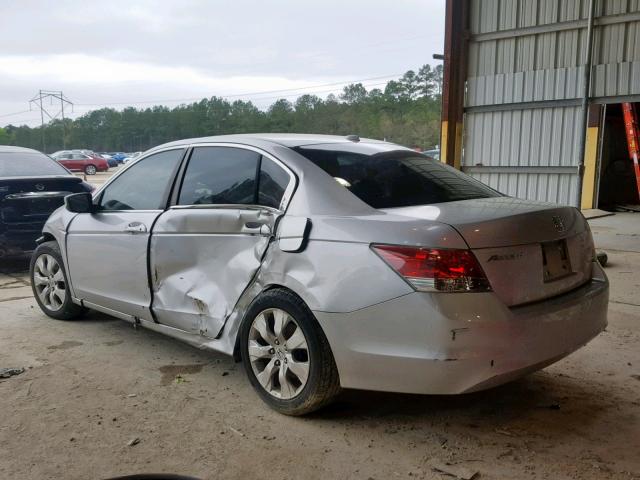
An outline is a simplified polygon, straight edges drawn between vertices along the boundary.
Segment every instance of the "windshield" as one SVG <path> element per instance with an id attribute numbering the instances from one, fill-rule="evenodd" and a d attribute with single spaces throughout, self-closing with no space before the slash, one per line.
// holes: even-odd
<path id="1" fill-rule="evenodd" d="M 405 150 L 379 153 L 360 152 L 356 152 L 354 146 L 349 146 L 347 151 L 336 150 L 342 146 L 321 147 L 314 145 L 307 147 L 298 147 L 294 149 L 332 176 L 359 198 L 372 207 L 379 209 L 439 203 L 463 200 L 502 196 L 498 192 L 457 170 L 417 153 Z"/>
<path id="2" fill-rule="evenodd" d="M 0 177 L 16 177 L 39 176 L 62 175 L 69 175 L 68 171 L 54 160 L 39 152 L 0 152 Z"/>

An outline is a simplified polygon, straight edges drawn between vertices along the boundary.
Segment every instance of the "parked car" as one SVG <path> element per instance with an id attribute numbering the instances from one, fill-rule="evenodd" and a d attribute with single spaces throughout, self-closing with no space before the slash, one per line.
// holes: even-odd
<path id="1" fill-rule="evenodd" d="M 114 153 L 110 156 L 114 159 L 119 163 L 122 164 L 127 156 L 125 153 L 121 152 L 116 152 L 118 153 Z"/>
<path id="2" fill-rule="evenodd" d="M 118 173 L 96 193 L 67 196 L 65 207 L 51 215 L 30 267 L 34 295 L 43 312 L 53 318 L 73 319 L 91 308 L 208 349 L 227 353 L 242 361 L 251 383 L 263 400 L 282 414 L 305 414 L 331 401 L 342 387 L 426 394 L 455 394 L 491 388 L 552 364 L 593 339 L 607 325 L 608 281 L 596 259 L 589 226 L 578 209 L 506 197 L 461 172 L 401 146 L 354 137 L 264 134 L 213 137 L 172 142 L 152 149 Z"/>
<path id="3" fill-rule="evenodd" d="M 90 192 L 93 188 L 47 156 L 37 151 L 25 148 L 0 146 L 0 259 L 33 251 L 36 247 L 36 240 L 42 233 L 42 228 L 50 213 L 62 205 L 64 196 L 71 193 Z"/>
<path id="4" fill-rule="evenodd" d="M 124 159 L 123 163 L 129 163 L 129 162 L 134 160 L 139 157 L 142 153 L 141 151 L 137 151 L 139 152 L 135 152 L 129 155 Z"/>
<path id="5" fill-rule="evenodd" d="M 83 153 L 79 151 L 69 151 L 55 152 L 57 153 L 51 156 L 62 165 L 72 171 L 82 171 L 88 175 L 93 175 L 99 172 L 108 171 L 109 165 L 107 160 L 93 153 Z"/>
<path id="6" fill-rule="evenodd" d="M 106 154 L 98 154 L 100 158 L 102 158 L 106 160 L 108 164 L 109 168 L 114 168 L 119 166 L 119 165 L 118 161 L 114 159 L 110 156 Z"/>

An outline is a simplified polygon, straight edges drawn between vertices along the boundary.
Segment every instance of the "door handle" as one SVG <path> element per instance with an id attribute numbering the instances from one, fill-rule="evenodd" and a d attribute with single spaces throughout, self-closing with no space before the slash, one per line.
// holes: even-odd
<path id="1" fill-rule="evenodd" d="M 125 227 L 124 231 L 127 232 L 134 234 L 139 233 L 145 233 L 147 230 L 146 226 L 143 223 L 139 222 L 132 222 Z"/>
<path id="2" fill-rule="evenodd" d="M 260 222 L 254 221 L 249 221 L 245 223 L 245 227 L 248 229 L 254 230 L 258 230 L 261 235 L 267 236 L 271 235 L 271 228 L 268 224 Z"/>

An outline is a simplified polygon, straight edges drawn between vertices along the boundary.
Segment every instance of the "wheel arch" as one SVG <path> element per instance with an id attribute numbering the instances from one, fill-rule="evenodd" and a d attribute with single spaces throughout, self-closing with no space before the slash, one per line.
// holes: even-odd
<path id="1" fill-rule="evenodd" d="M 247 314 L 251 305 L 267 292 L 278 289 L 286 291 L 297 297 L 302 302 L 313 316 L 313 312 L 307 302 L 300 294 L 290 287 L 279 283 L 271 283 L 266 285 L 252 298 L 250 303 L 246 307 L 239 320 L 235 333 L 234 346 L 232 356 L 235 362 L 237 363 L 241 362 L 240 345 L 240 326 L 245 322 Z M 318 323 L 323 335 L 327 336 L 319 322 Z"/>
<path id="2" fill-rule="evenodd" d="M 46 242 L 53 241 L 57 241 L 53 234 L 50 233 L 45 231 L 41 237 L 40 237 L 36 240 L 36 244 L 40 245 Z"/>

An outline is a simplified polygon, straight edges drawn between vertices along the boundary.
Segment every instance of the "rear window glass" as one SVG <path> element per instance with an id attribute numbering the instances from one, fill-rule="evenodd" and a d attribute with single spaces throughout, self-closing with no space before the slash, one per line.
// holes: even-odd
<path id="1" fill-rule="evenodd" d="M 359 153 L 354 151 L 357 147 L 349 146 L 349 151 L 339 151 L 336 146 L 319 148 L 312 146 L 295 148 L 295 150 L 321 168 L 363 201 L 374 208 L 390 208 L 439 203 L 454 201 L 501 196 L 498 192 L 457 170 L 419 154 L 406 150 L 378 153 Z"/>
<path id="2" fill-rule="evenodd" d="M 19 177 L 36 176 L 59 175 L 69 175 L 69 172 L 52 159 L 43 154 L 35 152 L 0 152 L 0 177 Z"/>

